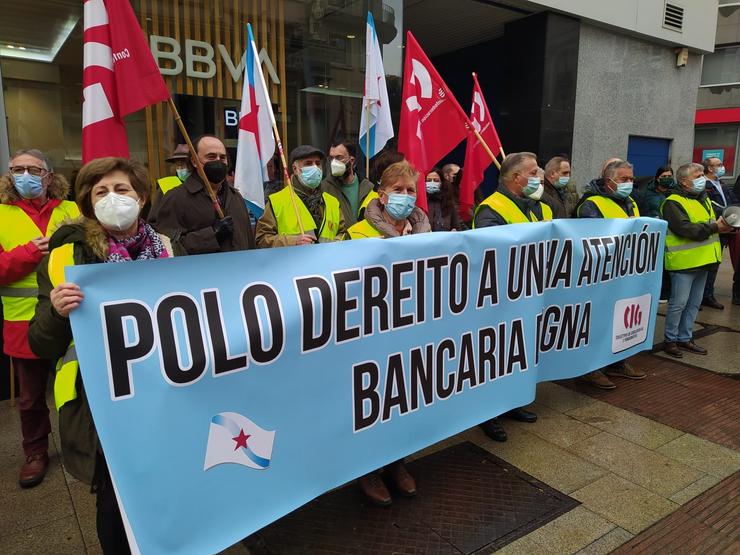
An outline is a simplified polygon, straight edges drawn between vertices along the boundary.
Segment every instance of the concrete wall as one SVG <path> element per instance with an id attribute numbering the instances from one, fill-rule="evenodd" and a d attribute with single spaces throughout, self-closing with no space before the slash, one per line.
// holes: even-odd
<path id="1" fill-rule="evenodd" d="M 691 54 L 686 67 L 676 68 L 676 56 L 672 48 L 613 33 L 607 30 L 584 24 L 581 28 L 579 49 L 572 159 L 574 175 L 580 188 L 598 174 L 603 160 L 611 156 L 626 157 L 629 135 L 672 139 L 671 163 L 677 165 L 691 160 L 694 135 L 694 122 L 697 94 L 701 72 L 701 56 Z"/>
<path id="2" fill-rule="evenodd" d="M 681 32 L 663 27 L 665 0 L 527 0 L 528 4 L 579 17 L 585 22 L 608 26 L 614 29 L 642 36 L 652 41 L 663 41 L 667 44 L 686 47 L 703 52 L 712 52 L 715 44 L 714 39 L 717 21 L 718 0 L 674 0 L 670 2 L 684 8 L 684 24 Z"/>

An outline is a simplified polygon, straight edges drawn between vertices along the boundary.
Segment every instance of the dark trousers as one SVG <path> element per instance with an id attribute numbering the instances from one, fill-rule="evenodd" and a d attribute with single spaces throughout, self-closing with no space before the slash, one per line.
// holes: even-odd
<path id="1" fill-rule="evenodd" d="M 718 271 L 718 269 L 708 271 L 707 276 L 706 283 L 704 288 L 703 299 L 707 299 L 714 298 L 714 287 Z"/>
<path id="2" fill-rule="evenodd" d="M 733 298 L 740 299 L 740 233 L 736 233 L 730 237 L 728 243 L 730 256 L 734 272 L 733 279 Z"/>
<path id="3" fill-rule="evenodd" d="M 50 360 L 38 359 L 12 358 L 11 359 L 13 368 L 18 380 L 20 393 L 19 402 L 19 410 L 23 440 L 23 447 L 26 457 L 46 453 L 48 449 L 48 436 L 51 430 L 48 407 L 46 401 L 46 394 L 47 384 L 52 366 Z"/>
<path id="4" fill-rule="evenodd" d="M 96 476 L 93 488 L 97 494 L 96 505 L 96 525 L 98 538 L 104 555 L 127 555 L 131 553 L 117 500 L 108 469 L 103 455 L 99 453 L 96 463 Z"/>

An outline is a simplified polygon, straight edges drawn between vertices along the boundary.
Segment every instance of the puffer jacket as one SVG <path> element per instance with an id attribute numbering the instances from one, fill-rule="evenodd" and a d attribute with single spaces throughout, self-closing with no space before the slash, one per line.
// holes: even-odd
<path id="1" fill-rule="evenodd" d="M 64 404 L 59 411 L 59 427 L 65 467 L 74 477 L 88 484 L 92 484 L 95 473 L 96 455 L 101 450 L 80 375 L 78 374 L 76 385 L 77 398 Z M 30 323 L 28 339 L 32 350 L 39 357 L 55 361 L 64 356 L 72 339 L 70 320 L 59 315 L 51 304 L 50 293 L 53 288 L 48 271 L 49 254 L 41 262 L 37 271 L 39 291 L 35 314 Z M 62 225 L 51 237 L 49 251 L 68 243 L 74 243 L 74 265 L 102 263 L 108 258 L 109 245 L 106 233 L 96 220 L 81 218 Z M 184 248 L 178 244 L 173 247 L 174 254 L 184 254 Z"/>

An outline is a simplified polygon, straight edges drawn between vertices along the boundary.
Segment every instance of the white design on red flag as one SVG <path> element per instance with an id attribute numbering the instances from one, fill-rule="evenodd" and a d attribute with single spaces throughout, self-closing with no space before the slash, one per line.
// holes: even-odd
<path id="1" fill-rule="evenodd" d="M 144 35 L 128 0 L 86 0 L 84 4 L 83 73 L 83 116 L 82 139 L 83 163 L 104 156 L 129 156 L 127 140 L 123 119 L 126 115 L 169 98 L 169 92 L 153 59 Z"/>
<path id="2" fill-rule="evenodd" d="M 475 135 L 471 131 L 468 135 L 462 180 L 460 184 L 459 209 L 460 216 L 466 221 L 470 218 L 470 212 L 474 203 L 474 192 L 483 180 L 485 170 L 489 167 L 492 162 L 491 158 Z M 472 74 L 474 82 L 471 110 L 471 123 L 486 143 L 494 155 L 498 154 L 502 146 L 493 122 L 492 117 L 484 98 L 476 75 Z"/>
<path id="3" fill-rule="evenodd" d="M 417 185 L 417 206 L 427 211 L 426 193 L 424 185 L 425 172 L 438 162 L 467 136 L 468 118 L 453 95 L 411 33 L 407 32 L 406 51 L 402 107 L 400 120 L 398 149 L 405 157 L 420 173 Z"/>

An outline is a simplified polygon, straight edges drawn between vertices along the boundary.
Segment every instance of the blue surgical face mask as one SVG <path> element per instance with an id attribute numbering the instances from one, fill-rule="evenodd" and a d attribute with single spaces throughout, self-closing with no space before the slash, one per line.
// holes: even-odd
<path id="1" fill-rule="evenodd" d="M 540 178 L 535 176 L 536 177 L 528 177 L 527 183 L 522 192 L 524 196 L 529 197 L 537 192 L 540 187 L 541 183 Z"/>
<path id="2" fill-rule="evenodd" d="M 556 188 L 563 188 L 567 186 L 570 180 L 570 176 L 563 176 L 559 177 L 558 182 L 555 184 Z"/>
<path id="3" fill-rule="evenodd" d="M 692 180 L 692 191 L 697 194 L 700 194 L 705 191 L 706 185 L 706 177 L 702 175 L 697 178 Z"/>
<path id="4" fill-rule="evenodd" d="M 321 168 L 314 165 L 301 168 L 301 179 L 302 183 L 308 187 L 313 189 L 319 186 L 321 182 L 323 176 Z"/>
<path id="5" fill-rule="evenodd" d="M 629 197 L 633 190 L 633 182 L 619 183 L 615 182 L 617 186 L 616 190 L 613 195 L 618 198 L 623 199 Z"/>
<path id="6" fill-rule="evenodd" d="M 436 194 L 440 192 L 441 188 L 441 183 L 436 181 L 426 181 L 425 185 L 427 193 L 430 194 Z"/>
<path id="7" fill-rule="evenodd" d="M 44 191 L 42 183 L 42 178 L 39 176 L 33 176 L 26 171 L 25 173 L 18 175 L 12 175 L 15 188 L 22 198 L 27 199 L 35 199 L 41 196 Z"/>
<path id="8" fill-rule="evenodd" d="M 390 193 L 392 194 L 388 194 L 388 200 L 385 206 L 386 211 L 394 220 L 404 220 L 409 216 L 415 207 L 416 197 L 411 195 Z"/>
<path id="9" fill-rule="evenodd" d="M 186 168 L 179 168 L 175 171 L 177 176 L 181 181 L 185 181 L 190 175 L 190 170 Z"/>
<path id="10" fill-rule="evenodd" d="M 718 177 L 716 178 L 720 178 L 724 176 L 726 171 L 724 166 L 721 166 L 716 170 L 715 175 Z"/>

